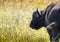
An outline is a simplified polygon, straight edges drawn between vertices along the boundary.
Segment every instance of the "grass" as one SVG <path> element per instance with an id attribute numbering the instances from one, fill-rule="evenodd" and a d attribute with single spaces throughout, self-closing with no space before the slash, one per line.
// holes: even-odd
<path id="1" fill-rule="evenodd" d="M 29 11 L 25 11 L 25 12 L 22 10 L 16 9 L 18 8 L 10 7 L 6 7 L 8 8 L 1 6 L 0 7 L 1 7 L 0 10 L 0 42 L 49 42 L 49 36 L 45 28 L 43 26 L 42 28 L 38 30 L 34 30 L 29 27 L 29 24 L 31 20 L 32 12 L 30 13 Z M 8 12 L 8 10 L 9 10 L 9 11 Z M 43 28 L 44 28 L 44 29 L 43 30 Z"/>
<path id="2" fill-rule="evenodd" d="M 32 16 L 33 11 L 35 11 L 38 6 L 40 9 L 44 9 L 42 8 L 46 7 L 47 3 L 46 4 L 42 3 L 45 4 L 40 6 L 38 4 L 37 6 L 33 4 L 33 2 L 28 4 L 27 2 L 25 6 L 25 3 L 22 3 L 22 5 L 18 5 L 21 3 L 17 4 L 16 2 L 16 4 L 11 2 L 4 2 L 4 5 L 1 1 L 0 8 L 0 42 L 50 42 L 49 37 L 49 36 L 45 27 L 40 28 L 42 29 L 37 30 L 31 29 L 29 26 Z"/>

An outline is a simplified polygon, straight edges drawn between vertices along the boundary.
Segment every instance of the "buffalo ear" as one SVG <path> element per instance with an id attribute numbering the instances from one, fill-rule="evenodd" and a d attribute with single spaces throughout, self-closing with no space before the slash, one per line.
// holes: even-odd
<path id="1" fill-rule="evenodd" d="M 38 12 L 38 7 L 33 13 L 33 19 L 35 17 L 39 17 L 40 15 L 39 10 Z"/>
<path id="2" fill-rule="evenodd" d="M 37 7 L 36 11 L 38 15 L 38 16 L 42 14 L 39 13 L 39 11 Z"/>
<path id="3" fill-rule="evenodd" d="M 40 17 L 42 16 L 42 12 L 44 11 L 42 11 L 37 8 L 36 11 L 39 17 Z"/>

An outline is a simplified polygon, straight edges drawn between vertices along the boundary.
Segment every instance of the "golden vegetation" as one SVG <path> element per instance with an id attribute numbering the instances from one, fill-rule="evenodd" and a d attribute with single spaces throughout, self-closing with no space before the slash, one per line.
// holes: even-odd
<path id="1" fill-rule="evenodd" d="M 0 0 L 0 42 L 51 42 L 49 40 L 49 36 L 45 27 L 40 28 L 42 29 L 37 30 L 31 29 L 29 26 L 29 24 L 31 20 L 33 11 L 35 11 L 37 7 L 38 8 L 42 10 L 46 8 L 47 6 L 48 5 L 54 2 L 58 2 L 58 0 Z"/>

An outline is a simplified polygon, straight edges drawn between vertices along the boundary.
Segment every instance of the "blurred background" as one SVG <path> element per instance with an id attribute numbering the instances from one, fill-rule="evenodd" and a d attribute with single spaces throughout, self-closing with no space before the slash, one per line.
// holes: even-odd
<path id="1" fill-rule="evenodd" d="M 50 42 L 49 38 L 50 38 L 48 33 L 47 32 L 46 28 L 44 27 L 40 28 L 42 29 L 37 30 L 31 29 L 29 26 L 30 23 L 32 18 L 32 13 L 38 8 L 40 10 L 44 10 L 49 4 L 53 3 L 60 2 L 60 0 L 0 0 L 0 42 Z"/>

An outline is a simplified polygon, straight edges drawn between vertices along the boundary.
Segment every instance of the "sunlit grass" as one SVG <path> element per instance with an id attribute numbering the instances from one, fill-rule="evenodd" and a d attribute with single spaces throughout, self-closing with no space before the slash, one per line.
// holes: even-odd
<path id="1" fill-rule="evenodd" d="M 12 7 L 6 7 L 8 8 L 1 7 L 0 10 L 0 15 L 1 13 L 0 18 L 0 42 L 49 42 L 49 38 L 48 34 L 46 30 L 41 30 L 43 29 L 39 30 L 34 30 L 29 27 L 29 24 L 31 20 L 32 12 L 33 11 L 28 10 L 26 11 L 22 10 Z M 12 9 L 11 10 L 11 8 L 12 8 Z M 9 10 L 9 11 L 8 12 L 8 10 Z M 30 14 L 30 12 L 31 12 L 31 13 Z M 46 33 L 46 34 L 45 35 L 45 33 Z"/>
<path id="2" fill-rule="evenodd" d="M 29 27 L 30 22 L 32 18 L 32 14 L 34 10 L 35 12 L 36 8 L 38 8 L 42 10 L 45 8 L 46 8 L 47 4 L 48 6 L 47 1 L 44 5 L 44 3 L 40 5 L 38 5 L 36 6 L 37 3 L 34 5 L 35 2 L 29 3 L 28 1 L 25 5 L 25 3 L 20 4 L 22 3 L 17 3 L 7 2 L 7 1 L 3 3 L 5 4 L 1 3 L 0 6 L 0 42 L 50 42 L 49 37 L 49 36 L 45 27 L 42 27 L 42 28 L 38 30 L 32 29 Z M 8 5 L 8 3 L 9 3 L 9 4 Z M 50 3 L 49 2 L 49 4 L 50 4 Z"/>

